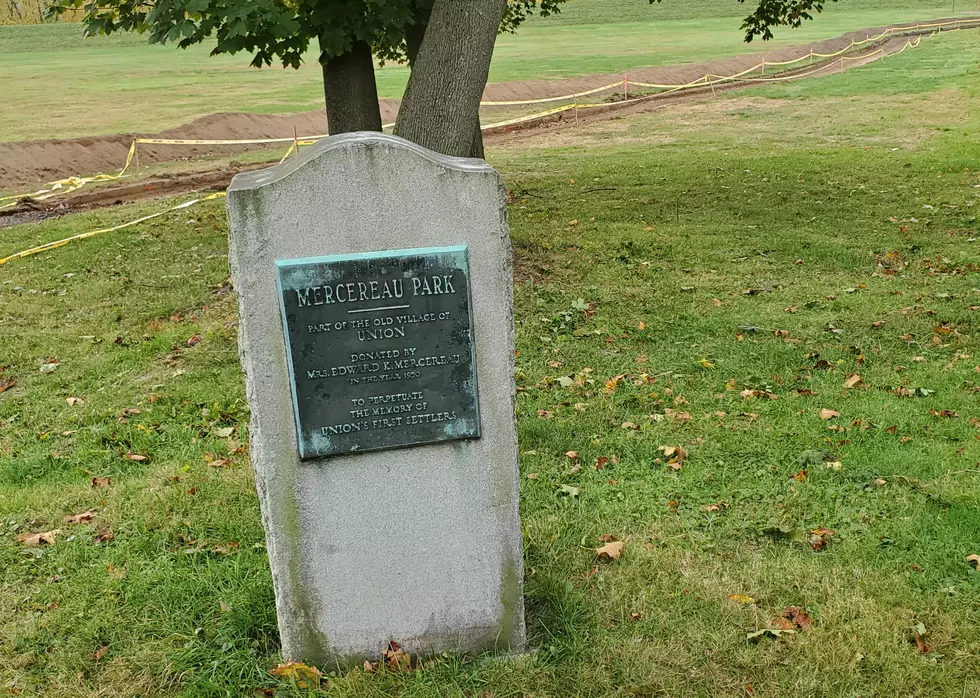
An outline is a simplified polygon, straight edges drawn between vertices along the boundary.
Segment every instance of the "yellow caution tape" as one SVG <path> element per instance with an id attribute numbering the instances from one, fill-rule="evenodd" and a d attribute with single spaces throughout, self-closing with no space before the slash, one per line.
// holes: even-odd
<path id="1" fill-rule="evenodd" d="M 960 28 L 962 24 L 968 27 L 978 26 L 979 19 L 958 19 L 951 21 L 889 27 L 876 36 L 857 41 L 852 40 L 849 45 L 836 52 L 826 54 L 813 52 L 795 59 L 784 61 L 764 61 L 752 67 L 729 76 L 706 75 L 686 84 L 659 84 L 634 81 L 624 75 L 623 80 L 589 90 L 565 95 L 530 100 L 490 101 L 481 102 L 481 106 L 519 106 L 569 100 L 621 87 L 626 91 L 631 86 L 663 90 L 658 96 L 702 86 L 711 86 L 725 82 L 767 82 L 802 78 L 827 69 L 827 64 L 810 71 L 789 76 L 777 76 L 746 78 L 742 77 L 767 66 L 785 66 L 815 58 L 826 59 L 839 57 L 843 60 L 859 60 L 884 51 L 880 49 L 870 54 L 851 57 L 842 55 L 855 47 L 876 42 L 897 32 L 949 27 Z M 0 197 L 0 210 L 15 206 L 18 200 L 28 197 L 41 200 L 73 192 L 89 183 L 112 181 L 124 177 L 136 156 L 138 144 L 171 145 L 240 145 L 292 143 L 280 162 L 304 145 L 309 145 L 328 136 L 324 134 L 311 136 L 256 139 L 228 139 L 220 140 L 144 138 L 133 139 L 122 169 L 115 175 L 101 174 L 89 177 L 71 177 L 46 184 L 44 188 L 32 194 L 17 194 Z M 521 123 L 571 109 L 605 105 L 570 104 L 550 110 L 484 126 L 486 129 Z M 918 46 L 922 36 L 893 54 Z M 394 124 L 383 124 L 383 129 L 390 129 Z M 622 105 L 630 100 L 616 102 Z"/>
<path id="2" fill-rule="evenodd" d="M 218 192 L 199 199 L 193 199 L 160 212 L 148 215 L 132 221 L 115 226 L 91 231 L 41 245 L 0 259 L 0 266 L 13 260 L 29 256 L 61 247 L 75 241 L 92 237 L 104 233 L 123 229 L 158 217 L 174 211 L 188 208 L 196 204 L 226 196 L 226 192 Z"/>
<path id="3" fill-rule="evenodd" d="M 611 89 L 622 87 L 624 82 L 623 79 L 613 83 L 585 91 L 571 94 L 553 97 L 525 100 L 503 101 L 481 101 L 479 106 L 511 106 L 535 104 L 566 100 L 590 95 Z"/>

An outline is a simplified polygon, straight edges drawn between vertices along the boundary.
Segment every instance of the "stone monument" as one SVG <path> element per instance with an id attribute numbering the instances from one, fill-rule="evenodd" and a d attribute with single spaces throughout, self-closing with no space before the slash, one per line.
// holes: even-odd
<path id="1" fill-rule="evenodd" d="M 511 255 L 504 192 L 498 175 L 485 161 L 443 156 L 397 137 L 376 133 L 352 133 L 325 139 L 277 167 L 236 176 L 228 190 L 231 271 L 240 306 L 240 351 L 251 411 L 250 444 L 272 572 L 285 659 L 341 666 L 380 656 L 393 640 L 413 654 L 521 650 L 524 641 L 522 548 L 518 510 L 517 444 L 514 414 L 512 284 Z"/>

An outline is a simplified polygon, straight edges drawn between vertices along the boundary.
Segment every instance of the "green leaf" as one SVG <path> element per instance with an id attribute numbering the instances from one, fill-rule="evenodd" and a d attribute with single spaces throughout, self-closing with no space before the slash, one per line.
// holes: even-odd
<path id="1" fill-rule="evenodd" d="M 579 496 L 580 489 L 581 488 L 565 484 L 567 485 L 560 485 L 558 489 L 558 495 L 565 495 L 573 499 Z"/>

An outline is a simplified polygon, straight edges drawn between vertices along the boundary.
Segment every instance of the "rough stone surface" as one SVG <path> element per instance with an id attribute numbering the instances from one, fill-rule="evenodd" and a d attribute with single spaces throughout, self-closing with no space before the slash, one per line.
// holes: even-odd
<path id="1" fill-rule="evenodd" d="M 354 133 L 325 139 L 278 167 L 235 177 L 228 192 L 231 268 L 240 306 L 240 348 L 251 412 L 251 448 L 275 589 L 279 625 L 285 659 L 330 664 L 377 658 L 393 639 L 413 653 L 520 649 L 524 641 L 521 534 L 518 513 L 517 441 L 514 416 L 512 268 L 504 192 L 497 173 L 482 160 L 443 157 L 400 138 L 376 133 Z M 325 255 L 468 244 L 482 438 L 305 461 L 299 460 L 274 260 Z"/>

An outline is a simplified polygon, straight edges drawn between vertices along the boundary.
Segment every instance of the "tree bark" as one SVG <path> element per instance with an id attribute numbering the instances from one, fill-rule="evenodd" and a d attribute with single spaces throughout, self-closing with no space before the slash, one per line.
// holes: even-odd
<path id="1" fill-rule="evenodd" d="M 342 55 L 328 59 L 322 65 L 322 70 L 329 135 L 356 131 L 382 131 L 382 126 L 371 46 L 362 42 L 356 42 L 350 51 Z"/>
<path id="2" fill-rule="evenodd" d="M 401 103 L 395 129 L 397 135 L 444 154 L 467 157 L 482 157 L 483 151 L 479 120 L 479 105 L 486 82 L 497 32 L 508 0 L 435 0 L 421 44 L 412 63 L 412 72 Z"/>

